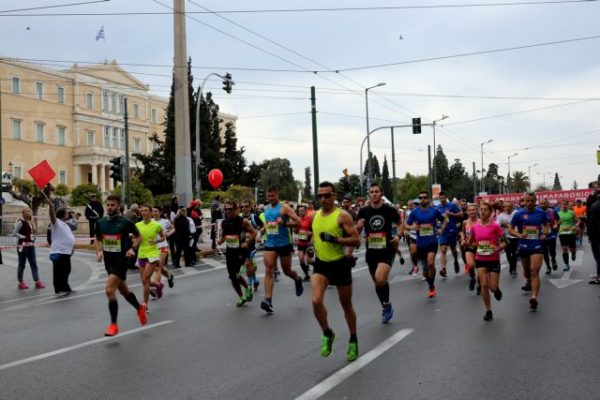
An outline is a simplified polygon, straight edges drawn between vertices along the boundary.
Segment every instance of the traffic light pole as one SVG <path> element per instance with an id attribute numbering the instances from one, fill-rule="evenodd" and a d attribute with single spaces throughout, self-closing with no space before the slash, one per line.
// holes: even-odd
<path id="1" fill-rule="evenodd" d="M 312 125 L 313 154 L 314 172 L 314 182 L 315 204 L 319 203 L 317 196 L 319 181 L 319 169 L 318 150 L 317 129 L 316 108 L 316 104 L 315 87 L 311 85 L 311 103 Z"/>
<path id="2" fill-rule="evenodd" d="M 125 197 L 125 201 L 124 202 L 129 209 L 130 203 L 130 191 L 129 168 L 129 139 L 128 116 L 128 112 L 127 97 L 124 100 L 124 123 L 125 145 L 125 158 L 123 176 L 123 182 L 124 190 L 122 191 Z"/>

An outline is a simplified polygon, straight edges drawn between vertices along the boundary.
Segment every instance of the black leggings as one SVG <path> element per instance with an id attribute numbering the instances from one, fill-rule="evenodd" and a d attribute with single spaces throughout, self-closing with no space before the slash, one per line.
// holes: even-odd
<path id="1" fill-rule="evenodd" d="M 548 239 L 542 242 L 543 246 L 544 256 L 544 258 L 547 268 L 551 268 L 550 259 L 551 258 L 553 262 L 556 262 L 556 238 L 552 238 L 554 239 Z"/>
<path id="2" fill-rule="evenodd" d="M 517 266 L 518 248 L 519 238 L 508 238 L 507 246 L 505 250 L 507 259 L 509 263 L 510 271 L 516 270 Z"/>
<path id="3" fill-rule="evenodd" d="M 241 268 L 245 261 L 245 253 L 235 251 L 227 250 L 226 257 L 226 264 L 229 278 L 233 287 L 237 294 L 241 297 L 242 295 L 241 286 L 247 287 L 247 284 L 245 280 L 239 273 Z"/>

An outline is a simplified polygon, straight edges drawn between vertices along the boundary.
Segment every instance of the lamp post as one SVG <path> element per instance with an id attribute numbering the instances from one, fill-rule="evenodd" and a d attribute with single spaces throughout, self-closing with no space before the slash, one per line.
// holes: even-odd
<path id="1" fill-rule="evenodd" d="M 367 143 L 367 150 L 368 154 L 367 159 L 367 169 L 366 173 L 367 177 L 367 182 L 371 175 L 371 162 L 370 141 L 369 134 L 370 130 L 369 125 L 369 119 L 368 96 L 368 91 L 373 88 L 380 87 L 386 85 L 386 82 L 381 82 L 373 86 L 365 88 L 365 94 L 366 116 L 366 121 Z"/>
<path id="2" fill-rule="evenodd" d="M 483 192 L 484 184 L 484 171 L 483 152 L 483 146 L 492 142 L 493 142 L 493 139 L 489 139 L 488 141 L 484 142 L 481 143 L 481 177 L 480 188 L 480 192 Z"/>
<path id="3" fill-rule="evenodd" d="M 513 155 L 508 156 L 508 173 L 506 187 L 507 185 L 507 192 L 510 193 L 510 185 L 511 181 L 510 170 L 510 161 L 511 157 L 514 157 L 518 155 L 518 153 L 511 154 Z"/>
<path id="4" fill-rule="evenodd" d="M 543 179 L 543 185 L 544 189 L 548 189 L 546 187 L 546 183 L 545 176 L 548 174 L 552 174 L 552 172 L 537 172 L 538 175 L 542 175 Z"/>
<path id="5" fill-rule="evenodd" d="M 528 167 L 528 172 L 529 186 L 529 190 L 531 190 L 531 168 L 537 166 L 538 164 L 539 163 L 534 163 L 536 164 L 530 165 Z"/>
<path id="6" fill-rule="evenodd" d="M 442 115 L 441 119 L 435 120 L 433 122 L 433 146 L 434 158 L 435 160 L 436 150 L 436 146 L 435 131 L 436 123 L 446 119 L 450 117 L 447 115 Z M 435 184 L 436 183 L 437 185 L 437 163 L 434 162 L 433 179 Z"/>

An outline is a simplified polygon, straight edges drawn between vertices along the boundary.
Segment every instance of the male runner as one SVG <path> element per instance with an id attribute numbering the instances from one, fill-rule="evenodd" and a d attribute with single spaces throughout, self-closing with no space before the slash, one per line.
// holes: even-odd
<path id="1" fill-rule="evenodd" d="M 280 259 L 281 267 L 285 275 L 294 280 L 295 284 L 296 295 L 301 296 L 303 292 L 302 278 L 291 268 L 292 260 L 291 255 L 293 248 L 289 228 L 298 226 L 300 221 L 295 213 L 289 205 L 280 202 L 277 188 L 272 186 L 267 189 L 267 199 L 269 203 L 263 214 L 265 218 L 266 235 L 265 246 L 263 255 L 265 267 L 265 297 L 261 304 L 261 308 L 265 311 L 270 314 L 274 312 L 272 301 L 274 282 L 273 274 L 277 264 L 277 259 Z"/>
<path id="2" fill-rule="evenodd" d="M 358 359 L 358 351 L 356 321 L 356 315 L 352 303 L 352 289 L 351 258 L 345 255 L 344 246 L 352 247 L 361 243 L 351 216 L 345 211 L 335 207 L 334 203 L 336 196 L 334 185 L 329 182 L 322 182 L 318 189 L 318 196 L 321 208 L 315 215 L 312 223 L 313 239 L 316 256 L 311 283 L 313 312 L 323 332 L 320 354 L 324 357 L 330 356 L 335 335 L 330 328 L 327 319 L 327 310 L 323 302 L 326 289 L 330 284 L 337 287 L 339 300 L 344 312 L 350 335 L 347 357 L 348 362 Z"/>
<path id="3" fill-rule="evenodd" d="M 253 299 L 253 293 L 257 292 L 260 282 L 256 275 L 257 266 L 255 261 L 256 249 L 256 240 L 250 242 L 248 245 L 245 261 L 246 271 L 249 285 L 252 285 L 253 290 L 249 297 L 247 295 L 247 300 L 250 301 Z M 261 218 L 254 213 L 252 207 L 250 200 L 243 200 L 241 205 L 242 217 L 250 222 L 257 234 L 263 229 L 264 225 Z"/>
<path id="4" fill-rule="evenodd" d="M 120 214 L 119 210 L 121 203 L 121 198 L 117 195 L 109 195 L 106 200 L 106 215 L 97 221 L 95 234 L 96 258 L 98 263 L 104 259 L 105 268 L 108 274 L 105 290 L 107 296 L 111 322 L 106 331 L 104 336 L 115 336 L 119 330 L 117 323 L 118 309 L 118 304 L 115 291 L 118 289 L 122 296 L 136 309 L 141 325 L 147 324 L 146 303 L 140 305 L 134 293 L 129 291 L 126 281 L 129 259 L 135 258 L 135 250 L 140 242 L 139 232 L 133 222 Z M 131 233 L 133 240 L 129 237 Z"/>
<path id="5" fill-rule="evenodd" d="M 436 271 L 435 266 L 435 258 L 438 247 L 438 243 L 437 236 L 445 230 L 448 222 L 437 208 L 430 207 L 429 198 L 429 194 L 426 190 L 419 193 L 420 207 L 414 209 L 409 216 L 407 220 L 407 229 L 417 229 L 417 257 L 422 262 L 423 274 L 427 281 L 429 287 L 428 296 L 430 298 L 436 297 L 435 280 Z M 436 226 L 438 221 L 442 222 L 442 227 L 436 231 Z"/>
<path id="6" fill-rule="evenodd" d="M 543 247 L 545 264 L 547 268 L 546 273 L 548 276 L 552 270 L 557 270 L 558 267 L 556 259 L 556 247 L 557 231 L 556 226 L 558 218 L 557 212 L 551 207 L 549 207 L 549 203 L 547 199 L 540 200 L 540 207 L 546 212 L 549 223 L 550 230 L 546 238 L 542 243 Z"/>
<path id="7" fill-rule="evenodd" d="M 155 286 L 157 298 L 161 298 L 163 293 L 164 283 L 151 281 L 152 274 L 156 272 L 160 274 L 161 270 L 160 263 L 160 252 L 157 246 L 157 241 L 165 241 L 162 225 L 151 218 L 151 206 L 147 205 L 141 205 L 140 210 L 142 221 L 136 223 L 136 227 L 140 234 L 141 240 L 138 247 L 137 262 L 143 287 L 143 300 L 146 305 L 148 303 L 150 294 L 150 286 Z"/>
<path id="8" fill-rule="evenodd" d="M 511 222 L 511 233 L 515 236 L 519 238 L 519 254 L 523 268 L 526 284 L 522 289 L 526 291 L 531 291 L 530 308 L 533 311 L 537 310 L 538 304 L 537 298 L 540 290 L 540 284 L 539 271 L 543 262 L 543 250 L 542 243 L 549 231 L 549 226 L 547 214 L 541 209 L 536 207 L 536 195 L 534 191 L 530 191 L 525 194 L 524 200 L 526 206 L 515 214 Z"/>
<path id="9" fill-rule="evenodd" d="M 562 256 L 565 266 L 563 270 L 565 272 L 570 270 L 569 259 L 569 250 L 571 253 L 571 257 L 573 261 L 576 259 L 576 236 L 578 221 L 578 219 L 573 211 L 569 209 L 569 203 L 567 199 L 563 199 L 561 202 L 561 208 L 558 212 L 559 219 L 558 222 L 558 234 L 562 251 Z"/>
<path id="10" fill-rule="evenodd" d="M 581 202 L 583 201 L 578 198 L 572 208 L 575 214 L 579 221 L 578 225 L 577 238 L 577 244 L 581 246 L 584 232 L 585 232 L 587 217 L 587 206 Z"/>
<path id="11" fill-rule="evenodd" d="M 388 323 L 393 316 L 393 309 L 389 299 L 389 287 L 388 278 L 396 253 L 399 240 L 398 236 L 392 233 L 393 225 L 400 225 L 400 218 L 398 212 L 392 207 L 384 203 L 382 199 L 383 194 L 380 185 L 374 181 L 369 187 L 370 204 L 360 209 L 358 214 L 356 228 L 358 232 L 365 228 L 367 250 L 366 251 L 366 259 L 371 277 L 375 285 L 375 290 L 382 306 L 382 323 Z"/>
<path id="12" fill-rule="evenodd" d="M 416 246 L 417 233 L 415 229 L 408 229 L 406 222 L 411 213 L 419 203 L 417 200 L 409 200 L 407 204 L 407 209 L 405 213 L 405 217 L 402 226 L 402 232 L 405 236 L 407 244 L 408 244 L 410 257 L 412 262 L 412 268 L 410 274 L 411 275 L 416 277 L 419 271 L 417 253 L 417 244 Z"/>
<path id="13" fill-rule="evenodd" d="M 440 261 L 441 264 L 440 275 L 445 278 L 447 277 L 446 267 L 447 261 L 447 253 L 449 247 L 454 259 L 454 270 L 457 275 L 460 270 L 458 260 L 458 253 L 456 248 L 458 236 L 457 224 L 461 222 L 463 214 L 456 204 L 449 202 L 445 193 L 442 190 L 439 194 L 439 198 L 440 204 L 436 207 L 445 218 L 447 222 L 446 228 L 440 236 L 439 238 L 439 242 L 441 254 Z"/>
<path id="14" fill-rule="evenodd" d="M 154 220 L 162 226 L 165 239 L 161 241 L 160 235 L 157 236 L 157 244 L 160 254 L 159 259 L 160 273 L 155 274 L 154 281 L 158 284 L 161 280 L 161 274 L 167 277 L 168 283 L 170 288 L 173 288 L 174 284 L 174 275 L 166 268 L 166 261 L 168 256 L 169 248 L 168 240 L 175 232 L 174 226 L 169 219 L 165 218 L 166 215 L 162 215 L 162 209 L 156 206 L 152 208 L 152 215 Z"/>
<path id="15" fill-rule="evenodd" d="M 300 224 L 297 228 L 298 242 L 297 241 L 298 257 L 301 268 L 305 274 L 304 279 L 305 282 L 310 282 L 309 268 L 307 263 L 305 254 L 308 247 L 310 245 L 312 233 L 310 230 L 310 227 L 312 223 L 312 217 L 307 216 L 307 211 L 305 205 L 298 205 L 298 215 L 300 220 Z"/>

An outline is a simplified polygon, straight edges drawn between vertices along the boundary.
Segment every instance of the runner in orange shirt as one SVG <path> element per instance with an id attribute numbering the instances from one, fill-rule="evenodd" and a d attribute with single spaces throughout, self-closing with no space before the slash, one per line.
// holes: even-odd
<path id="1" fill-rule="evenodd" d="M 587 219 L 587 206 L 584 204 L 582 204 L 582 200 L 578 199 L 573 207 L 573 211 L 578 219 L 577 242 L 578 246 L 582 244 L 582 238 L 585 231 Z"/>

